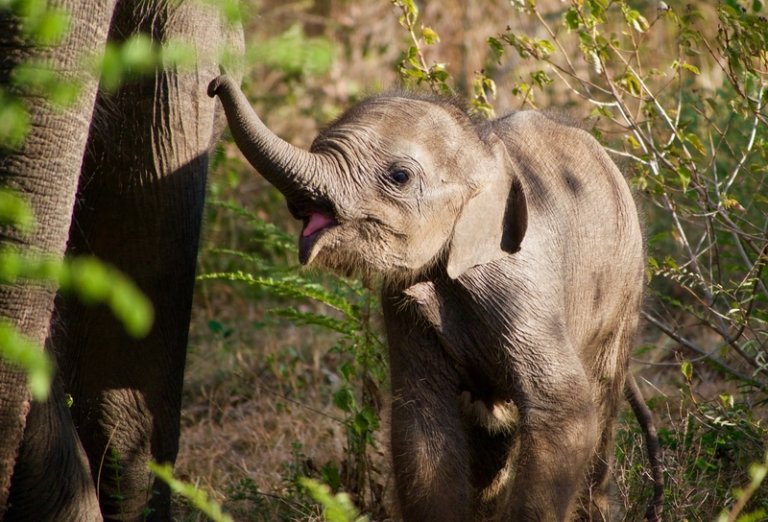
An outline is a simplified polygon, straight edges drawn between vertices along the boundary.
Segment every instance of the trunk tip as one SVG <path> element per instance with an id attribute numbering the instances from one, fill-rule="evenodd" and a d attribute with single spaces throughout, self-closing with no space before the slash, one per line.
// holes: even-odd
<path id="1" fill-rule="evenodd" d="M 212 98 L 216 96 L 220 87 L 224 84 L 232 81 L 227 75 L 223 67 L 220 68 L 222 74 L 218 76 L 211 81 L 208 86 L 207 91 L 208 96 Z"/>
<path id="2" fill-rule="evenodd" d="M 221 83 L 221 76 L 218 76 L 211 81 L 208 86 L 207 91 L 208 96 L 212 98 L 216 96 L 217 92 L 218 89 Z"/>

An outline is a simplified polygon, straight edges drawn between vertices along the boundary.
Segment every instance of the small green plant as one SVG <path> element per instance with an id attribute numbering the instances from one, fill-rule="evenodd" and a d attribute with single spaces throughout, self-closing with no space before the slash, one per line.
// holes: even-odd
<path id="1" fill-rule="evenodd" d="M 308 490 L 313 499 L 322 505 L 324 510 L 323 513 L 324 519 L 328 522 L 367 522 L 368 518 L 361 515 L 350 499 L 349 495 L 342 493 L 332 494 L 330 486 L 308 478 L 304 478 L 300 480 L 301 485 Z"/>
<path id="2" fill-rule="evenodd" d="M 453 95 L 454 91 L 450 84 L 450 75 L 446 69 L 446 65 L 442 63 L 436 63 L 428 64 L 422 45 L 432 46 L 440 42 L 439 34 L 428 26 L 418 25 L 419 15 L 419 8 L 414 0 L 393 0 L 393 4 L 401 10 L 399 21 L 401 25 L 408 33 L 410 37 L 410 44 L 404 54 L 399 66 L 399 72 L 406 84 L 413 83 L 417 85 L 425 82 L 433 92 L 448 95 Z"/>
<path id="3" fill-rule="evenodd" d="M 123 509 L 123 501 L 126 499 L 122 493 L 123 469 L 122 460 L 120 452 L 114 448 L 110 448 L 106 457 L 106 461 L 103 465 L 104 469 L 100 469 L 97 478 L 96 483 L 101 485 L 101 473 L 103 472 L 111 475 L 116 490 L 110 492 L 110 498 L 117 503 L 120 509 L 120 515 L 125 516 Z M 97 485 L 97 497 L 100 491 Z"/>
<path id="4" fill-rule="evenodd" d="M 713 400 L 702 400 L 697 391 L 696 369 L 688 360 L 680 365 L 680 374 L 683 379 L 679 396 L 665 401 L 655 398 L 659 436 L 665 483 L 665 502 L 663 514 L 665 520 L 708 520 L 712 513 L 723 511 L 726 517 L 743 512 L 760 513 L 768 509 L 768 490 L 760 479 L 760 465 L 754 462 L 768 450 L 768 430 L 749 404 L 740 401 L 733 394 L 723 393 Z M 642 518 L 645 503 L 652 492 L 647 460 L 638 448 L 643 448 L 642 433 L 633 416 L 627 411 L 620 420 L 616 443 L 616 478 L 626 521 Z M 747 489 L 739 489 L 743 483 L 748 483 Z"/>
<path id="5" fill-rule="evenodd" d="M 224 249 L 213 250 L 219 255 L 238 260 L 243 268 L 225 272 L 206 273 L 199 276 L 200 281 L 226 280 L 254 287 L 262 292 L 261 298 L 271 303 L 281 303 L 270 308 L 268 314 L 295 325 L 333 333 L 336 341 L 327 349 L 341 358 L 338 368 L 339 381 L 333 393 L 333 402 L 344 415 L 342 419 L 346 434 L 345 461 L 337 465 L 326 465 L 321 474 L 324 480 L 336 488 L 343 487 L 352 493 L 363 509 L 379 502 L 380 492 L 374 485 L 369 452 L 376 446 L 375 434 L 379 427 L 379 391 L 386 378 L 386 365 L 383 353 L 383 347 L 373 316 L 377 301 L 371 285 L 330 275 L 298 274 L 298 268 L 286 256 L 293 260 L 297 258 L 294 238 L 250 212 L 231 204 L 218 204 L 247 221 L 254 252 Z M 313 303 L 311 308 L 298 303 Z"/>
<path id="6" fill-rule="evenodd" d="M 432 62 L 430 65 L 425 55 L 425 46 L 434 46 L 440 42 L 440 36 L 434 29 L 419 23 L 420 14 L 418 6 L 414 0 L 392 0 L 393 5 L 397 7 L 401 12 L 399 23 L 407 31 L 409 38 L 409 44 L 399 63 L 398 70 L 401 80 L 405 86 L 410 88 L 424 84 L 428 86 L 433 93 L 442 95 L 455 96 L 457 92 L 452 85 L 453 81 L 445 63 Z M 493 117 L 494 113 L 492 102 L 496 95 L 496 82 L 482 70 L 475 73 L 472 86 L 472 93 L 468 96 L 470 107 L 474 112 L 488 118 Z"/>
<path id="7" fill-rule="evenodd" d="M 233 522 L 232 518 L 222 510 L 221 506 L 210 498 L 206 492 L 195 486 L 177 479 L 173 475 L 173 467 L 169 464 L 161 464 L 154 462 L 150 462 L 148 466 L 150 471 L 169 486 L 172 492 L 185 498 L 197 509 L 204 514 L 211 520 L 215 522 Z"/>
<path id="8" fill-rule="evenodd" d="M 227 490 L 227 496 L 230 501 L 240 501 L 245 500 L 250 502 L 253 514 L 263 514 L 262 518 L 265 522 L 269 520 L 267 497 L 259 491 L 258 487 L 252 479 L 245 477 L 232 487 Z"/>
<path id="9" fill-rule="evenodd" d="M 768 474 L 768 454 L 767 452 L 762 463 L 754 463 L 750 465 L 749 472 L 750 480 L 745 488 L 734 489 L 734 495 L 737 500 L 736 504 L 729 510 L 724 510 L 718 518 L 718 522 L 756 522 L 761 520 L 765 520 L 768 516 L 768 507 L 764 505 L 754 511 L 740 515 L 746 506 L 748 501 L 756 494 Z"/>

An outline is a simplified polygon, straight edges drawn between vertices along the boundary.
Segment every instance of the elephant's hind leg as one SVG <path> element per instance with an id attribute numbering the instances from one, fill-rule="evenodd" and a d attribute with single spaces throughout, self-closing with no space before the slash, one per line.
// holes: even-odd
<path id="1" fill-rule="evenodd" d="M 611 471 L 613 464 L 615 420 L 623 394 L 627 355 L 635 336 L 638 321 L 634 319 L 625 322 L 605 339 L 595 350 L 594 365 L 591 370 L 591 378 L 594 384 L 600 424 L 600 440 L 591 462 L 584 490 L 579 502 L 578 520 L 602 521 L 611 519 L 613 510 L 609 492 L 611 484 Z"/>

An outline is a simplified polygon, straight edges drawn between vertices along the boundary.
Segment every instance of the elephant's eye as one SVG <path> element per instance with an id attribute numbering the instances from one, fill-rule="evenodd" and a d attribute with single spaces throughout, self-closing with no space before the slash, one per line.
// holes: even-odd
<path id="1" fill-rule="evenodd" d="M 407 183 L 410 179 L 410 175 L 406 170 L 398 169 L 390 172 L 389 176 L 392 181 L 398 185 L 403 185 Z"/>

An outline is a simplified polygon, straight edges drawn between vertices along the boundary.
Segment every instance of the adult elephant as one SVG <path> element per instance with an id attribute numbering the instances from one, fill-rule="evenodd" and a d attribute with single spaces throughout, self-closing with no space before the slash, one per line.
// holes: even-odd
<path id="1" fill-rule="evenodd" d="M 59 373 L 48 401 L 32 401 L 22 372 L 0 360 L 0 519 L 19 520 L 170 519 L 170 491 L 149 474 L 146 461 L 173 462 L 177 453 L 182 382 L 209 150 L 223 124 L 205 90 L 218 71 L 217 57 L 222 47 L 242 51 L 242 34 L 202 2 L 178 0 L 51 0 L 47 7 L 70 13 L 71 29 L 60 44 L 47 47 L 31 44 L 25 37 L 24 20 L 7 11 L 0 11 L 0 87 L 13 91 L 12 70 L 19 64 L 43 60 L 61 77 L 81 83 L 81 93 L 76 105 L 66 110 L 54 108 L 31 93 L 19 92 L 30 112 L 30 130 L 22 146 L 15 150 L 0 149 L 0 183 L 27 196 L 38 222 L 34 232 L 23 236 L 9 230 L 0 230 L 1 247 L 15 246 L 61 259 L 66 253 L 95 255 L 125 272 L 153 302 L 156 322 L 147 337 L 139 341 L 128 336 L 104 308 L 85 306 L 74 300 L 55 300 L 55 288 L 8 285 L 0 287 L 0 315 L 9 319 L 20 332 L 55 352 Z M 195 47 L 196 63 L 188 69 L 158 66 L 150 74 L 128 79 L 115 93 L 99 90 L 99 79 L 86 70 L 86 57 L 102 52 L 108 41 L 119 42 L 139 33 L 147 35 L 156 45 L 177 39 Z M 65 392 L 74 398 L 71 410 L 65 405 Z"/>

